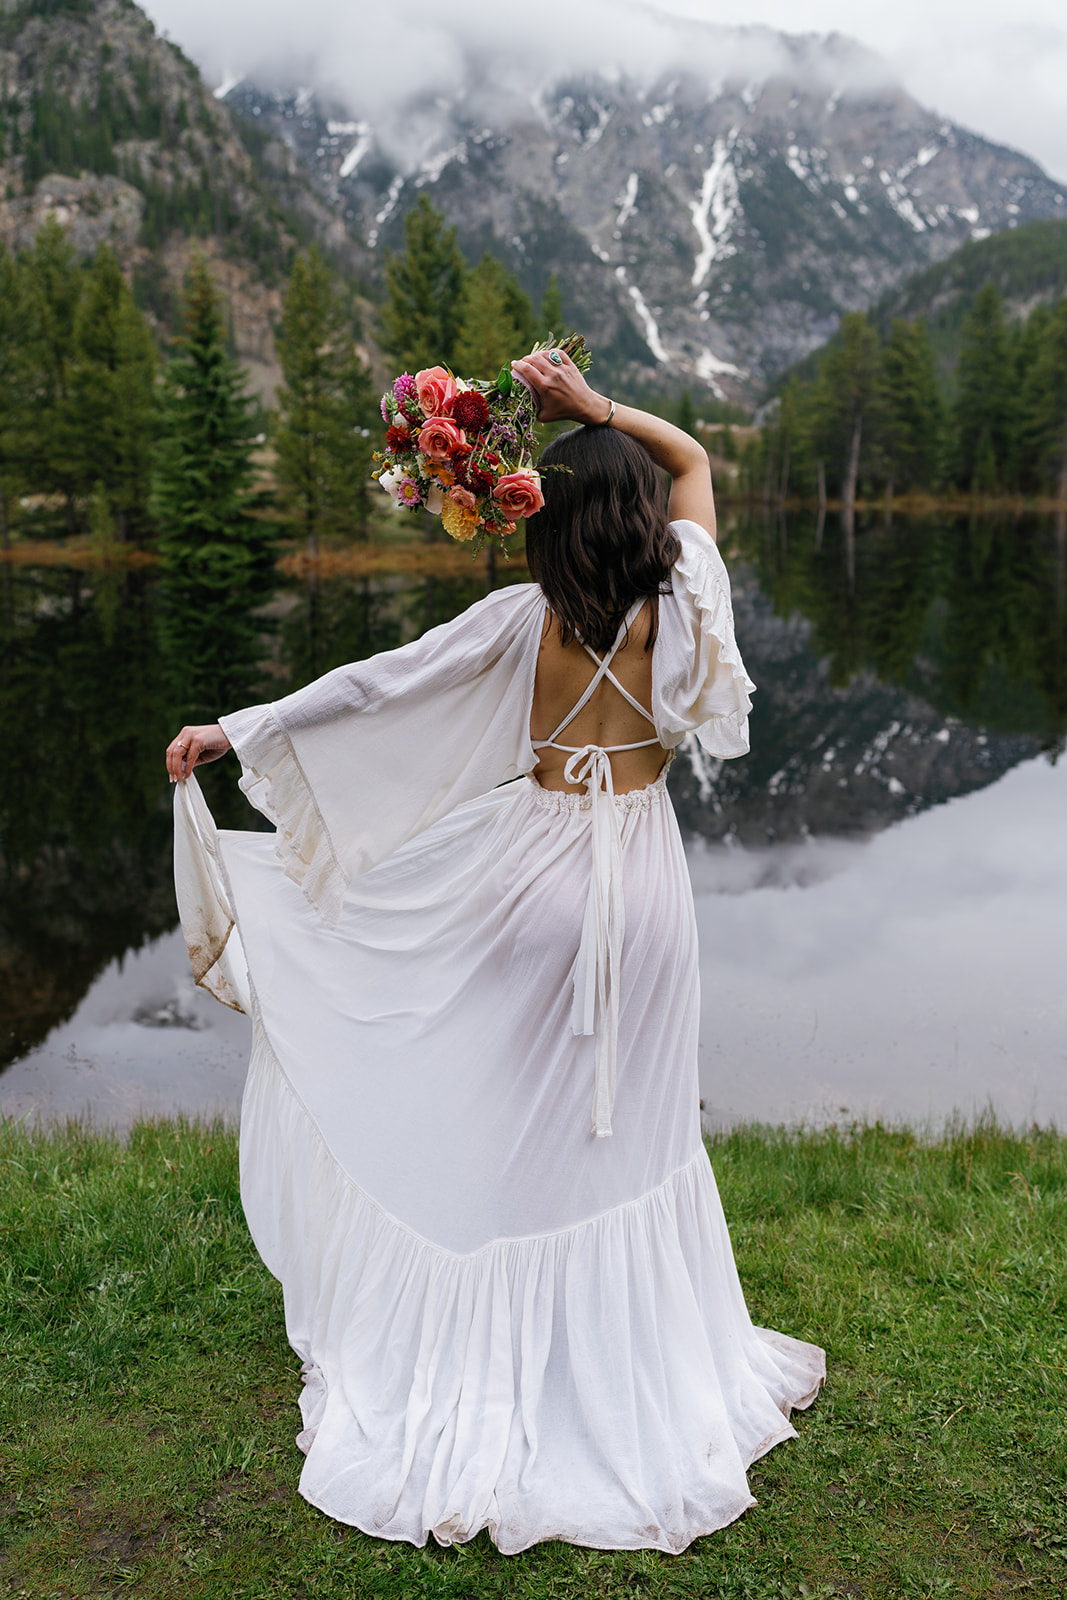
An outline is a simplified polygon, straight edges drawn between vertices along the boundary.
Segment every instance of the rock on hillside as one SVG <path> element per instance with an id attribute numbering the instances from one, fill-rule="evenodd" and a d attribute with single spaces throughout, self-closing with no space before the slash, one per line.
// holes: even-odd
<path id="1" fill-rule="evenodd" d="M 90 255 L 105 240 L 113 244 L 141 302 L 162 328 L 169 330 L 177 291 L 194 245 L 210 256 L 228 298 L 236 346 L 259 388 L 269 390 L 277 374 L 272 328 L 279 314 L 281 275 L 301 232 L 312 232 L 344 254 L 348 238 L 338 218 L 315 196 L 281 144 L 270 156 L 279 177 L 297 181 L 305 214 L 296 223 L 276 201 L 269 182 L 238 132 L 231 111 L 211 94 L 194 66 L 175 45 L 157 37 L 150 19 L 128 0 L 0 0 L 0 243 L 26 248 L 48 215 L 59 219 L 79 253 Z"/>
<path id="2" fill-rule="evenodd" d="M 588 332 L 598 352 L 635 382 L 705 384 L 716 393 L 752 399 L 772 376 L 829 337 L 843 310 L 868 307 L 912 273 L 973 238 L 1035 219 L 1067 216 L 1067 193 L 1028 158 L 991 143 L 925 110 L 897 86 L 849 86 L 851 46 L 835 37 L 792 42 L 796 67 L 758 81 L 714 81 L 680 70 L 648 87 L 600 76 L 558 81 L 501 114 L 490 110 L 474 79 L 420 112 L 421 152 L 401 161 L 353 95 L 351 106 L 321 103 L 310 91 L 270 92 L 246 82 L 230 90 L 230 103 L 284 140 L 321 195 L 377 258 L 401 241 L 401 219 L 421 188 L 456 223 L 468 257 L 491 247 L 537 296 L 552 268 L 560 274 L 566 313 Z"/>

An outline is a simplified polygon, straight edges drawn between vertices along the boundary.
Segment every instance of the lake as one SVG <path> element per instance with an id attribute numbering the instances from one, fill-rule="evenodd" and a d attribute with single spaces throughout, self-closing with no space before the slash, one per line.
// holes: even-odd
<path id="1" fill-rule="evenodd" d="M 669 777 L 693 877 L 702 954 L 701 1094 L 709 1126 L 744 1120 L 821 1123 L 880 1118 L 932 1126 L 991 1110 L 1007 1123 L 1067 1123 L 1067 764 L 1058 761 L 1067 727 L 1067 528 L 1064 517 L 860 518 L 851 538 L 833 516 L 730 515 L 720 540 L 733 576 L 739 639 L 757 688 L 750 756 L 722 764 L 684 746 Z M 156 568 L 91 570 L 0 564 L 3 664 L 0 796 L 0 1112 L 33 1118 L 83 1114 L 122 1127 L 143 1112 L 237 1113 L 249 1024 L 193 987 L 177 926 L 171 879 L 171 799 L 161 753 L 180 723 L 285 693 L 338 664 L 398 645 L 463 609 L 486 590 L 481 566 L 462 579 L 341 577 L 268 581 L 253 595 L 177 583 Z M 208 800 L 222 826 L 265 826 L 238 793 L 231 759 L 202 774 Z M 504 564 L 496 582 L 522 580 Z"/>

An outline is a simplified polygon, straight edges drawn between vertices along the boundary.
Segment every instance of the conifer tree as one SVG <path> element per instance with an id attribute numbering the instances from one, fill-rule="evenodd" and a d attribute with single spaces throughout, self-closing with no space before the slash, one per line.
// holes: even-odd
<path id="1" fill-rule="evenodd" d="M 165 372 L 153 497 L 154 509 L 160 532 L 159 548 L 169 567 L 203 583 L 220 587 L 247 582 L 266 557 L 269 540 L 264 524 L 253 515 L 265 497 L 255 489 L 253 401 L 244 393 L 244 374 L 226 349 L 226 332 L 214 283 L 207 263 L 199 254 L 193 258 L 185 285 L 185 331 Z"/>
<path id="2" fill-rule="evenodd" d="M 864 314 L 856 312 L 843 317 L 838 339 L 825 351 L 812 396 L 812 420 L 817 453 L 827 461 L 841 494 L 847 513 L 854 504 L 863 456 L 872 457 L 882 419 L 881 363 L 877 333 Z"/>
<path id="3" fill-rule="evenodd" d="M 543 339 L 553 336 L 558 340 L 564 335 L 564 316 L 562 302 L 556 273 L 552 271 L 549 275 L 541 303 L 538 336 Z"/>
<path id="4" fill-rule="evenodd" d="M 677 405 L 675 420 L 677 426 L 692 437 L 696 439 L 696 414 L 690 390 L 685 388 Z"/>
<path id="5" fill-rule="evenodd" d="M 933 355 L 925 324 L 921 318 L 913 322 L 895 319 L 881 354 L 884 389 L 887 468 L 892 485 L 905 489 L 932 488 L 938 480 L 942 447 L 943 411 Z"/>
<path id="6" fill-rule="evenodd" d="M 533 342 L 534 321 L 530 302 L 513 277 L 498 260 L 487 253 L 465 279 L 461 303 L 461 317 L 455 352 L 455 369 L 466 378 L 494 378 L 508 361 L 525 352 Z"/>
<path id="7" fill-rule="evenodd" d="M 421 193 L 415 206 L 405 218 L 405 253 L 399 257 L 390 252 L 386 259 L 387 298 L 381 313 L 383 347 L 402 368 L 411 372 L 440 363 L 453 366 L 460 319 L 460 304 L 466 267 L 456 242 L 456 228 L 445 228 L 443 216 L 434 209 L 426 195 Z"/>
<path id="8" fill-rule="evenodd" d="M 28 419 L 26 393 L 24 279 L 17 264 L 4 246 L 0 245 L 0 546 L 6 548 L 10 537 L 12 508 L 21 487 L 20 458 L 21 435 Z"/>
<path id="9" fill-rule="evenodd" d="M 957 392 L 953 418 L 955 430 L 954 472 L 959 486 L 978 492 L 991 492 L 1002 485 L 1008 466 L 1017 399 L 1001 296 L 995 287 L 987 284 L 979 293 L 964 322 L 957 372 Z"/>
<path id="10" fill-rule="evenodd" d="M 156 418 L 155 380 L 157 363 L 152 335 L 126 284 L 113 250 L 102 244 L 86 279 L 74 327 L 74 360 L 71 368 L 67 416 L 72 462 L 80 493 L 88 494 L 98 484 L 106 494 L 118 538 L 143 525 L 147 516 Z"/>
<path id="11" fill-rule="evenodd" d="M 84 276 L 66 234 L 52 215 L 36 234 L 33 248 L 23 260 L 22 273 L 26 291 L 24 306 L 26 321 L 25 352 L 29 372 L 26 423 L 20 434 L 19 453 L 22 476 L 39 490 L 62 494 L 66 499 L 68 531 L 74 531 L 77 470 L 70 430 L 69 405 L 70 377 L 74 351 L 74 329 Z"/>
<path id="12" fill-rule="evenodd" d="M 309 554 L 316 553 L 320 536 L 365 534 L 371 447 L 367 424 L 372 407 L 370 375 L 355 352 L 352 325 L 323 260 L 314 246 L 295 260 L 286 291 L 278 348 L 284 381 L 276 396 L 277 414 L 272 430 L 276 454 L 275 474 L 279 501 L 289 520 L 307 537 Z"/>
<path id="13" fill-rule="evenodd" d="M 1050 314 L 1039 307 L 1031 316 L 1030 321 L 1039 320 L 1042 334 L 1035 356 L 1026 374 L 1019 406 L 1021 457 L 1025 486 L 1067 502 L 1067 301 L 1062 298 Z"/>

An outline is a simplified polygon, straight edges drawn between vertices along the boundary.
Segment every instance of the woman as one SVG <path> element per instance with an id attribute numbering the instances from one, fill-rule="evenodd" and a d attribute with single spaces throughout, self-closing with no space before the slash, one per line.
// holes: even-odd
<path id="1" fill-rule="evenodd" d="M 789 1411 L 812 1401 L 825 1373 L 821 1350 L 750 1324 L 700 1132 L 696 1067 L 698 1003 L 695 921 L 682 846 L 664 784 L 671 751 L 691 729 L 720 758 L 746 751 L 750 684 L 737 651 L 705 452 L 677 428 L 596 394 L 557 350 L 515 362 L 514 371 L 540 395 L 542 419 L 580 423 L 544 453 L 545 508 L 527 524 L 533 584 L 505 588 L 405 648 L 341 669 L 284 700 L 183 730 L 166 754 L 174 781 L 233 746 L 242 762 L 244 792 L 277 826 L 277 835 L 216 833 L 194 781 L 176 794 L 178 899 L 197 981 L 253 1016 L 254 1042 L 241 1125 L 242 1198 L 255 1243 L 284 1288 L 288 1337 L 304 1363 L 301 1493 L 330 1515 L 387 1539 L 465 1541 L 484 1528 L 508 1554 L 551 1537 L 597 1547 L 680 1550 L 750 1507 L 746 1465 L 792 1432 Z M 670 473 L 669 527 L 652 462 Z"/>

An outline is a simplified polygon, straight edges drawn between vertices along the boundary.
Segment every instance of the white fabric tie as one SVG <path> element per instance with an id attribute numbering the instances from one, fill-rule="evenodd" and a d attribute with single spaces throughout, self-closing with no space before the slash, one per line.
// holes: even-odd
<path id="1" fill-rule="evenodd" d="M 615 1095 L 619 1010 L 619 985 L 625 922 L 622 876 L 622 838 L 615 801 L 609 753 L 592 743 L 577 750 L 566 763 L 563 773 L 569 783 L 585 785 L 590 798 L 592 849 L 591 875 L 579 950 L 575 961 L 572 1030 L 577 1035 L 596 1035 L 594 1093 L 592 1131 L 598 1138 L 612 1136 L 611 1119 Z"/>

